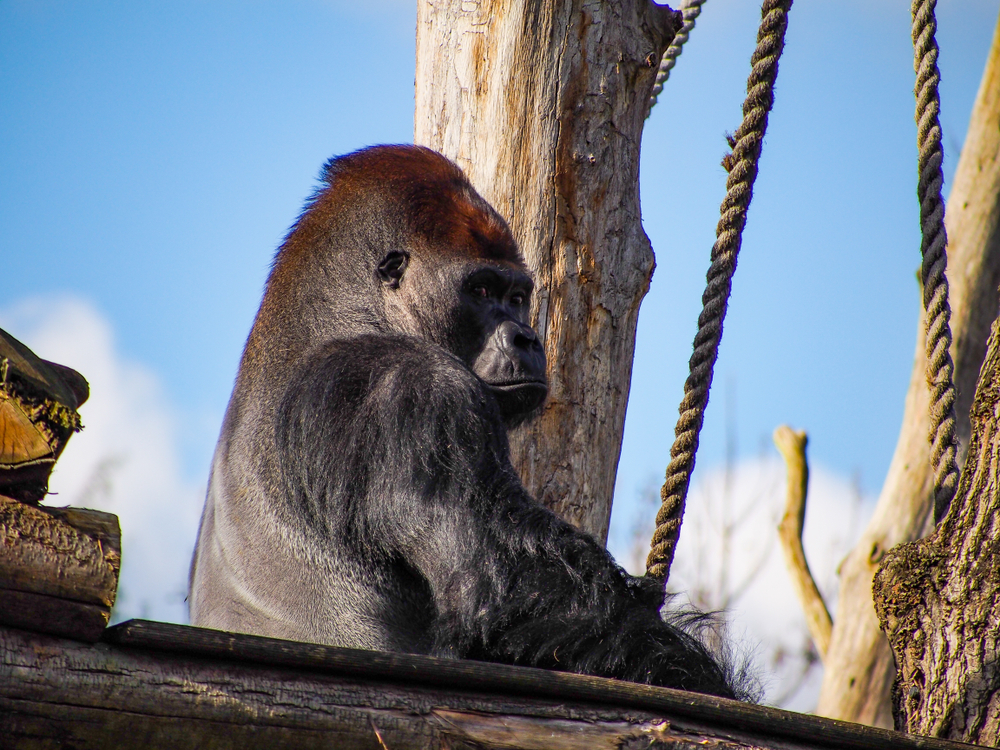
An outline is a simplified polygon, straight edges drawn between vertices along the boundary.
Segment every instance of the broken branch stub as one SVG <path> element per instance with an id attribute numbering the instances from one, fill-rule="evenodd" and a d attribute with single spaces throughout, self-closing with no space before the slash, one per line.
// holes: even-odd
<path id="1" fill-rule="evenodd" d="M 828 651 L 832 629 L 832 619 L 807 563 L 802 540 L 808 485 L 808 465 L 806 457 L 807 434 L 802 431 L 795 431 L 786 425 L 781 425 L 774 432 L 773 441 L 786 462 L 788 487 L 785 513 L 778 527 L 779 538 L 792 582 L 806 618 L 807 626 L 821 658 L 825 658 Z"/>

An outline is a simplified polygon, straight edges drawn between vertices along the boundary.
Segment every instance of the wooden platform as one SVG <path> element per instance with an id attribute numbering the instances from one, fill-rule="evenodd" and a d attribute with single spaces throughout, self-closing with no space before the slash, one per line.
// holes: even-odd
<path id="1" fill-rule="evenodd" d="M 89 644 L 0 627 L 0 748 L 211 748 L 240 750 L 330 748 L 384 750 L 417 748 L 562 750 L 715 749 L 841 748 L 941 750 L 971 746 L 907 735 L 706 696 L 591 677 L 485 663 L 333 648 L 133 619 L 107 631 L 101 643 Z"/>

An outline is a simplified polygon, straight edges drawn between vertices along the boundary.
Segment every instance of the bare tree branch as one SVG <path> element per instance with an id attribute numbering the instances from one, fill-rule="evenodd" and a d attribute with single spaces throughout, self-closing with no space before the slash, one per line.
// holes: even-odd
<path id="1" fill-rule="evenodd" d="M 788 570 L 805 615 L 808 628 L 821 658 L 825 658 L 829 645 L 832 629 L 831 617 L 808 566 L 802 542 L 808 482 L 808 467 L 806 456 L 807 434 L 802 431 L 795 431 L 787 425 L 781 425 L 774 432 L 773 441 L 787 464 L 787 502 L 784 515 L 778 527 L 778 531 Z"/>

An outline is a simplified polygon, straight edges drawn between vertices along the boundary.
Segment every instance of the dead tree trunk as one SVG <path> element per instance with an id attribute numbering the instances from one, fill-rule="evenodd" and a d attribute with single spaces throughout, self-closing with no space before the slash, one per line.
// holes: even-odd
<path id="1" fill-rule="evenodd" d="M 958 492 L 946 517 L 930 537 L 889 550 L 875 578 L 874 603 L 899 667 L 893 690 L 893 711 L 897 728 L 908 732 L 996 746 L 1000 738 L 1000 666 L 996 660 L 1000 634 L 1000 573 L 996 567 L 1000 548 L 1000 526 L 996 522 L 1000 507 L 1000 320 L 994 326 L 971 414 L 972 434 Z"/>
<path id="2" fill-rule="evenodd" d="M 680 25 L 680 14 L 646 0 L 594 4 L 573 0 L 426 0 L 418 5 L 416 79 L 415 142 L 435 148 L 459 163 L 481 194 L 507 218 L 537 283 L 531 319 L 546 347 L 550 394 L 541 416 L 511 436 L 512 457 L 530 493 L 558 514 L 602 541 L 606 538 L 630 382 L 638 310 L 653 271 L 654 257 L 640 221 L 638 175 L 641 134 L 660 57 Z"/>
<path id="3" fill-rule="evenodd" d="M 921 317 L 915 358 L 899 440 L 874 514 L 858 543 L 842 565 L 839 597 L 829 652 L 824 662 L 824 677 L 817 713 L 828 717 L 880 726 L 892 726 L 889 693 L 896 670 L 888 644 L 879 627 L 871 601 L 872 578 L 886 550 L 925 535 L 933 503 L 929 445 L 928 391 L 925 374 L 923 321 Z M 970 432 L 968 415 L 989 332 L 998 304 L 997 288 L 1000 283 L 1000 128 L 1000 28 L 998 24 L 948 202 L 947 219 L 954 361 L 959 439 L 966 446 Z"/>

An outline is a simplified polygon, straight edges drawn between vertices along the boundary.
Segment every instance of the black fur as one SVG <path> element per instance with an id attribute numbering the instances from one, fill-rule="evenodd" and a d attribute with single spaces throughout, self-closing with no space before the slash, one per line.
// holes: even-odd
<path id="1" fill-rule="evenodd" d="M 192 572 L 191 611 L 194 624 L 342 645 L 533 665 L 731 696 L 736 693 L 726 672 L 694 636 L 660 618 L 663 596 L 658 585 L 627 575 L 600 545 L 539 505 L 527 494 L 509 460 L 506 428 L 531 414 L 544 397 L 544 355 L 526 320 L 530 282 L 505 222 L 475 193 L 455 166 L 432 151 L 410 147 L 377 147 L 330 162 L 324 188 L 293 229 L 279 253 L 250 339 L 219 444 Z"/>

